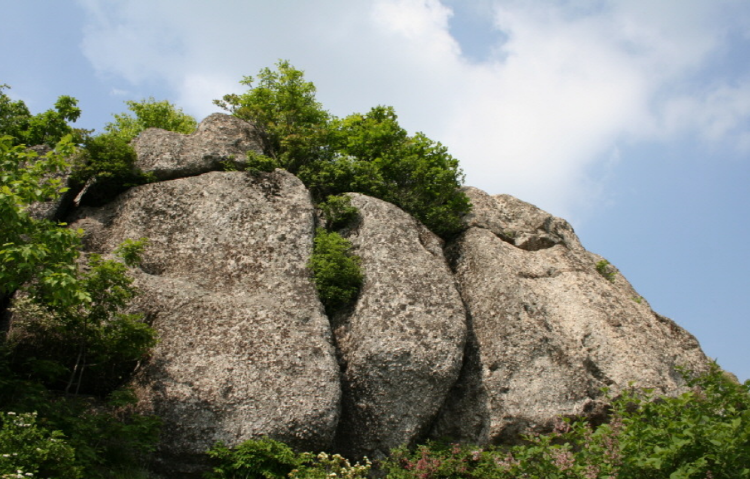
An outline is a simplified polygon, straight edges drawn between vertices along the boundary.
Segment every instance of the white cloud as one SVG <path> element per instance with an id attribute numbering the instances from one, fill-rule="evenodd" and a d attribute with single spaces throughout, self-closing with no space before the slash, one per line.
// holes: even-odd
<path id="1" fill-rule="evenodd" d="M 723 141 L 730 137 L 741 146 L 750 144 L 750 139 L 737 128 L 750 118 L 748 84 L 700 86 L 700 96 L 687 78 L 700 84 L 707 60 L 721 47 L 733 22 L 748 22 L 748 9 L 738 0 L 708 2 L 700 0 L 504 1 L 496 0 L 487 25 L 504 31 L 504 43 L 494 46 L 497 55 L 479 63 L 462 56 L 460 44 L 450 35 L 451 10 L 437 0 L 373 0 L 358 2 L 146 0 L 112 3 L 93 0 L 79 1 L 90 16 L 83 49 L 100 73 L 117 75 L 133 83 L 163 82 L 173 89 L 185 110 L 202 117 L 215 110 L 210 101 L 238 88 L 239 79 L 284 58 L 305 72 L 318 87 L 320 100 L 336 115 L 365 110 L 377 104 L 393 105 L 407 129 L 420 130 L 448 145 L 467 171 L 467 181 L 492 193 L 509 192 L 561 215 L 572 215 L 595 198 L 600 188 L 588 174 L 592 166 L 607 161 L 620 140 L 663 139 L 684 131 L 700 131 L 706 141 Z"/>
<path id="2" fill-rule="evenodd" d="M 703 92 L 690 95 L 678 95 L 666 101 L 662 110 L 661 125 L 663 134 L 675 136 L 686 132 L 697 135 L 706 141 L 715 143 L 727 142 L 735 146 L 738 151 L 746 153 L 750 152 L 750 133 L 748 127 L 750 123 L 750 78 L 735 85 L 718 85 Z"/>

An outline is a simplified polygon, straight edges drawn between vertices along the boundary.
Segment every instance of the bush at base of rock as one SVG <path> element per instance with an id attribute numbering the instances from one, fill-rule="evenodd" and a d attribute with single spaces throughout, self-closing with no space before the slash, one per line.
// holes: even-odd
<path id="1" fill-rule="evenodd" d="M 35 477 L 75 479 L 82 477 L 81 467 L 76 464 L 74 449 L 66 442 L 64 434 L 59 431 L 49 431 L 37 426 L 37 413 L 17 413 L 10 411 L 0 413 L 0 472 L 0 478 L 5 479 L 21 477 Z"/>
<path id="2" fill-rule="evenodd" d="M 411 449 L 404 447 L 392 451 L 390 457 L 376 464 L 376 468 L 390 479 L 488 478 L 507 479 L 522 477 L 585 479 L 605 477 L 624 479 L 750 478 L 750 380 L 743 385 L 733 382 L 714 364 L 709 373 L 693 378 L 685 376 L 691 390 L 675 397 L 654 397 L 652 390 L 632 388 L 613 399 L 608 422 L 595 427 L 583 420 L 559 419 L 553 433 L 527 436 L 522 445 L 489 447 L 433 442 Z M 269 479 L 342 477 L 353 478 L 367 477 L 370 467 L 369 461 L 352 466 L 339 455 L 296 453 L 282 443 L 265 438 L 260 440 L 248 441 L 233 449 L 218 445 L 208 453 L 218 464 L 208 479 L 230 479 L 249 476 Z"/>
<path id="3" fill-rule="evenodd" d="M 398 449 L 381 466 L 391 479 L 429 479 L 446 477 L 511 479 L 519 477 L 576 478 L 616 477 L 622 479 L 748 478 L 750 472 L 750 380 L 742 386 L 726 376 L 715 364 L 709 373 L 693 378 L 685 377 L 691 390 L 675 397 L 655 397 L 652 390 L 631 388 L 613 400 L 608 422 L 593 428 L 587 421 L 560 420 L 551 434 L 526 436 L 526 444 L 504 448 L 486 448 L 432 443 L 414 450 Z"/>
<path id="4" fill-rule="evenodd" d="M 337 454 L 330 455 L 324 452 L 317 454 L 307 453 L 296 453 L 287 445 L 269 438 L 263 438 L 256 440 L 249 440 L 233 448 L 228 448 L 221 442 L 207 452 L 214 464 L 213 470 L 205 475 L 205 479 L 242 479 L 250 477 L 260 477 L 266 479 L 328 479 L 332 477 L 351 479 L 367 478 L 370 468 L 370 463 L 365 457 L 364 464 L 357 463 L 353 465 L 346 459 Z"/>

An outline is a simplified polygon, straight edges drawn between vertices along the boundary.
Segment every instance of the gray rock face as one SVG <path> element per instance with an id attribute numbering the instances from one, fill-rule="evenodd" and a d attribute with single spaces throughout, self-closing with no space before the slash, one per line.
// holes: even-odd
<path id="1" fill-rule="evenodd" d="M 211 171 L 221 170 L 224 162 L 238 166 L 243 165 L 247 151 L 263 152 L 256 139 L 253 125 L 233 116 L 219 113 L 215 113 L 203 120 L 193 134 L 187 135 L 154 128 L 143 131 L 133 142 L 138 158 L 136 166 L 146 173 L 153 173 L 159 181 L 191 176 Z"/>
<path id="2" fill-rule="evenodd" d="M 550 247 L 561 243 L 574 251 L 583 249 L 571 226 L 565 220 L 555 217 L 531 204 L 522 201 L 510 195 L 501 195 L 491 196 L 476 188 L 466 186 L 463 190 L 471 200 L 473 206 L 472 211 L 463 219 L 466 227 L 479 227 L 487 229 L 504 240 L 524 250 L 533 251 Z"/>
<path id="3" fill-rule="evenodd" d="M 655 314 L 624 278 L 618 274 L 611 283 L 596 270 L 596 263 L 602 258 L 585 251 L 567 224 L 525 203 L 504 195 L 492 197 L 475 190 L 470 192 L 471 201 L 480 206 L 468 220 L 471 226 L 451 247 L 450 253 L 458 284 L 469 315 L 469 343 L 462 376 L 452 392 L 433 431 L 434 436 L 448 435 L 472 442 L 511 440 L 520 433 L 547 428 L 555 416 L 594 415 L 601 411 L 602 399 L 601 387 L 608 386 L 615 391 L 627 385 L 629 381 L 667 393 L 675 392 L 683 384 L 674 366 L 685 366 L 696 371 L 704 371 L 707 361 L 695 338 L 668 319 Z M 537 247 L 524 249 L 525 242 L 518 243 L 518 237 L 531 238 L 550 237 L 550 241 L 535 240 Z"/>
<path id="4" fill-rule="evenodd" d="M 656 314 L 619 273 L 612 283 L 595 269 L 601 257 L 584 250 L 569 223 L 508 195 L 491 196 L 474 188 L 465 189 L 475 208 L 465 219 L 466 231 L 444 250 L 443 242 L 401 209 L 372 197 L 349 194 L 361 217 L 346 233 L 361 261 L 366 281 L 352 310 L 327 319 L 315 291 L 307 265 L 312 251 L 315 216 L 308 191 L 297 178 L 281 170 L 266 175 L 216 171 L 225 161 L 241 163 L 247 151 L 260 152 L 252 125 L 230 116 L 217 114 L 206 119 L 192 136 L 147 129 L 135 141 L 139 167 L 162 181 L 130 189 L 103 207 L 79 207 L 70 223 L 85 230 L 86 250 L 107 254 L 126 238 L 150 238 L 142 265 L 132 273 L 141 292 L 130 309 L 147 314 L 162 339 L 132 380 L 144 411 L 156 413 L 166 422 L 158 459 L 171 478 L 198 473 L 201 454 L 219 440 L 231 446 L 265 434 L 305 450 L 330 449 L 353 456 L 381 457 L 398 445 L 447 436 L 476 444 L 515 440 L 519 434 L 547 428 L 557 415 L 598 415 L 604 410 L 603 385 L 617 391 L 631 381 L 671 394 L 683 386 L 675 366 L 702 371 L 708 363 L 696 340 L 672 321 Z"/>
<path id="5" fill-rule="evenodd" d="M 306 265 L 311 253 L 315 214 L 307 191 L 297 178 L 279 169 L 274 173 L 253 176 L 240 172 L 216 172 L 133 188 L 104 208 L 82 208 L 72 226 L 85 228 L 87 250 L 108 253 L 126 238 L 150 238 L 141 267 L 133 273 L 141 293 L 131 308 L 145 313 L 159 333 L 160 341 L 148 362 L 137 373 L 134 381 L 143 409 L 160 415 L 165 423 L 159 455 L 167 464 L 178 465 L 175 474 L 190 472 L 191 456 L 204 452 L 218 440 L 233 446 L 247 439 L 267 435 L 305 449 L 329 448 L 339 417 L 340 392 L 339 373 L 329 324 L 318 299 Z"/>
<path id="6" fill-rule="evenodd" d="M 335 443 L 338 450 L 357 456 L 364 455 L 374 458 L 384 455 L 392 448 L 423 437 L 460 372 L 466 332 L 464 308 L 443 254 L 440 240 L 410 216 L 391 204 L 359 194 L 350 194 L 352 204 L 360 210 L 360 222 L 349 238 L 361 259 L 365 280 L 354 310 L 347 318 L 336 318 L 334 332 L 342 364 L 343 400 L 342 417 Z"/>

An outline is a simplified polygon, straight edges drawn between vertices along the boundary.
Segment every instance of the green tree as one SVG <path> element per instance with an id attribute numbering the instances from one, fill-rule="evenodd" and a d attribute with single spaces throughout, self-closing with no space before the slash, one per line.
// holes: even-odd
<path id="1" fill-rule="evenodd" d="M 84 141 L 84 148 L 76 158 L 74 162 L 73 179 L 81 184 L 93 179 L 106 186 L 117 193 L 127 187 L 134 186 L 148 182 L 149 178 L 136 168 L 137 154 L 126 138 L 120 135 L 106 133 L 88 137 Z"/>
<path id="2" fill-rule="evenodd" d="M 11 88 L 4 84 L 0 86 L 0 135 L 7 135 L 12 137 L 12 145 L 23 143 L 24 132 L 28 129 L 28 123 L 32 115 L 23 101 L 20 100 L 14 101 L 2 90 Z"/>
<path id="3" fill-rule="evenodd" d="M 105 132 L 123 139 L 127 144 L 145 129 L 150 128 L 157 128 L 187 134 L 194 132 L 197 126 L 195 118 L 185 113 L 167 100 L 157 101 L 151 97 L 140 101 L 126 101 L 130 113 L 122 113 L 113 115 L 115 120 L 105 125 Z"/>
<path id="4" fill-rule="evenodd" d="M 51 110 L 32 116 L 23 101 L 13 101 L 1 90 L 10 88 L 6 85 L 0 85 L 0 135 L 7 135 L 13 138 L 12 145 L 24 144 L 30 146 L 45 144 L 52 147 L 66 135 L 73 135 L 76 143 L 81 140 L 83 132 L 70 126 L 68 122 L 74 122 L 79 118 L 81 111 L 77 106 L 77 100 L 69 96 L 60 96 Z"/>
<path id="5" fill-rule="evenodd" d="M 123 189 L 152 181 L 151 177 L 142 173 L 135 165 L 137 158 L 136 153 L 130 142 L 146 128 L 158 128 L 188 134 L 195 130 L 197 123 L 195 119 L 167 101 L 157 101 L 153 98 L 139 101 L 126 101 L 130 113 L 114 114 L 114 121 L 107 124 L 102 134 L 88 137 L 84 140 L 84 151 L 76 160 L 73 176 L 80 184 L 92 179 L 97 179 L 101 191 L 118 193 Z"/>
<path id="6" fill-rule="evenodd" d="M 124 404 L 126 394 L 113 390 L 123 382 L 134 365 L 155 342 L 155 332 L 137 316 L 122 314 L 122 309 L 135 292 L 125 266 L 135 264 L 143 247 L 142 240 L 125 242 L 118 252 L 120 260 L 109 260 L 92 254 L 83 262 L 80 257 L 80 233 L 49 221 L 33 219 L 26 210 L 29 204 L 54 198 L 65 189 L 53 174 L 67 169 L 66 159 L 75 149 L 68 135 L 49 153 L 41 157 L 21 145 L 14 146 L 12 137 L 0 137 L 0 246 L 0 295 L 7 297 L 16 291 L 13 303 L 14 314 L 10 329 L 0 334 L 0 410 L 22 413 L 39 412 L 39 430 L 32 421 L 20 429 L 7 421 L 0 433 L 0 454 L 0 471 L 5 474 L 7 467 L 23 467 L 24 473 L 35 474 L 34 464 L 43 477 L 76 477 L 83 468 L 87 477 L 103 478 L 111 467 L 132 467 L 140 456 L 152 449 L 157 437 L 158 420 L 136 414 Z M 78 392 L 111 398 L 92 407 L 92 397 L 81 398 Z M 47 463 L 57 464 L 58 469 L 48 468 Z M 64 431 L 66 443 L 56 431 Z"/>
<path id="7" fill-rule="evenodd" d="M 377 106 L 365 114 L 354 114 L 340 120 L 331 116 L 316 99 L 314 85 L 304 80 L 303 72 L 296 69 L 286 61 L 279 61 L 276 72 L 265 67 L 260 73 L 258 85 L 254 86 L 252 77 L 245 77 L 241 83 L 249 87 L 247 93 L 226 95 L 215 103 L 238 116 L 255 124 L 266 158 L 253 154 L 248 157 L 249 167 L 265 172 L 275 167 L 282 167 L 295 174 L 310 188 L 316 201 L 347 192 L 360 192 L 392 202 L 416 217 L 437 234 L 446 237 L 457 233 L 461 228 L 460 217 L 471 209 L 469 200 L 459 189 L 463 181 L 463 175 L 456 159 L 452 157 L 444 146 L 431 140 L 421 133 L 411 136 L 399 125 L 393 107 Z"/>
<path id="8" fill-rule="evenodd" d="M 13 306 L 15 318 L 7 339 L 15 369 L 27 377 L 35 378 L 51 388 L 77 394 L 81 391 L 103 397 L 122 384 L 137 362 L 142 359 L 156 343 L 155 331 L 143 322 L 140 315 L 124 314 L 120 312 L 136 294 L 123 262 L 103 259 L 100 255 L 90 255 L 85 269 L 77 273 L 74 285 L 87 300 L 51 307 L 44 302 L 44 297 L 33 296 L 18 299 Z M 131 247 L 140 248 L 140 243 L 132 243 Z"/>
<path id="9" fill-rule="evenodd" d="M 253 86 L 255 79 L 250 76 L 245 76 L 240 83 L 248 87 L 248 91 L 242 94 L 229 94 L 224 96 L 222 100 L 215 100 L 215 104 L 237 116 L 254 124 L 265 155 L 275 159 L 279 166 L 295 173 L 304 165 L 318 159 L 324 152 L 327 142 L 329 114 L 315 98 L 316 89 L 312 82 L 305 81 L 303 72 L 294 68 L 288 61 L 278 61 L 277 72 L 265 67 L 257 76 L 257 85 Z"/>
<path id="10" fill-rule="evenodd" d="M 81 292 L 69 287 L 75 282 L 75 262 L 80 244 L 79 232 L 58 227 L 54 222 L 33 219 L 25 208 L 33 202 L 50 200 L 65 190 L 60 179 L 54 176 L 68 167 L 65 159 L 75 150 L 70 137 L 64 138 L 53 151 L 41 157 L 21 145 L 13 146 L 13 137 L 0 137 L 0 221 L 3 226 L 0 230 L 0 295 L 7 295 L 25 285 L 38 291 L 45 291 L 49 301 L 60 303 L 82 299 L 73 297 Z"/>
<path id="11" fill-rule="evenodd" d="M 410 136 L 398 123 L 396 114 L 392 107 L 378 106 L 366 114 L 354 114 L 333 123 L 333 130 L 329 137 L 332 143 L 331 149 L 337 154 L 332 160 L 310 165 L 300 172 L 300 178 L 319 195 L 338 194 L 349 191 L 361 192 L 395 204 L 411 214 L 440 236 L 450 236 L 461 229 L 461 216 L 469 212 L 471 206 L 467 196 L 459 189 L 464 179 L 458 161 L 450 155 L 444 146 L 431 140 L 421 133 Z"/>
<path id="12" fill-rule="evenodd" d="M 21 317 L 29 321 L 17 321 L 5 341 L 17 351 L 14 357 L 34 358 L 23 362 L 22 368 L 33 375 L 35 369 L 43 368 L 46 376 L 50 376 L 50 368 L 70 373 L 65 389 L 69 391 L 74 382 L 80 388 L 84 369 L 88 368 L 98 387 L 113 387 L 102 379 L 108 375 L 96 370 L 120 371 L 124 365 L 139 360 L 154 343 L 154 332 L 137 318 L 118 313 L 135 294 L 123 263 L 91 254 L 84 269 L 79 266 L 80 232 L 61 227 L 53 222 L 34 219 L 25 210 L 30 203 L 54 198 L 64 190 L 59 179 L 52 178 L 53 173 L 64 170 L 67 165 L 64 159 L 73 149 L 68 136 L 51 153 L 41 157 L 21 146 L 12 146 L 10 137 L 1 137 L 0 142 L 0 218 L 4 226 L 0 232 L 0 294 L 8 295 L 22 288 L 25 292 L 16 305 Z M 137 251 L 143 248 L 141 242 L 131 242 L 124 245 L 122 254 L 131 263 L 137 259 Z"/>

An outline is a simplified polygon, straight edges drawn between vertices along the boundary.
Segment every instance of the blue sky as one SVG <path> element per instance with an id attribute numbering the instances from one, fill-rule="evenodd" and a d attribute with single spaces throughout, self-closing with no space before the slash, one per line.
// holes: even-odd
<path id="1" fill-rule="evenodd" d="M 658 313 L 671 317 L 697 337 L 707 354 L 743 380 L 750 378 L 750 278 L 750 187 L 750 4 L 745 0 L 534 0 L 364 0 L 360 1 L 160 0 L 105 1 L 91 0 L 0 0 L 4 26 L 0 32 L 0 82 L 11 85 L 10 96 L 24 100 L 34 113 L 45 110 L 63 93 L 78 98 L 84 112 L 77 126 L 101 130 L 112 114 L 124 111 L 124 100 L 168 99 L 199 119 L 216 110 L 211 100 L 241 89 L 238 80 L 286 58 L 318 86 L 318 99 L 335 115 L 363 112 L 378 104 L 394 105 L 403 126 L 446 144 L 466 172 L 466 182 L 493 194 L 509 193 L 570 221 L 588 249 L 609 258 Z"/>

